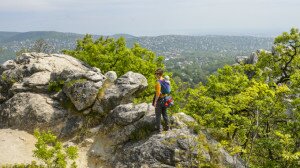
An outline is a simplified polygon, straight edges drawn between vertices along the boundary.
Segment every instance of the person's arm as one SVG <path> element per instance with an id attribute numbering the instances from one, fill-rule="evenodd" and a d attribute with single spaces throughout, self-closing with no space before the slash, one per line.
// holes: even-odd
<path id="1" fill-rule="evenodd" d="M 155 91 L 156 95 L 155 93 L 154 107 L 156 107 L 157 102 L 161 92 L 161 86 L 159 81 L 158 80 L 155 86 Z"/>

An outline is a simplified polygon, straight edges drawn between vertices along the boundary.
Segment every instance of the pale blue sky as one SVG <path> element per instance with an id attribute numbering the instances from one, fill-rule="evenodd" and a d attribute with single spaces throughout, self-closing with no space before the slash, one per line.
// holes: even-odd
<path id="1" fill-rule="evenodd" d="M 44 31 L 49 30 L 66 32 L 85 33 L 107 35 L 119 33 L 126 33 L 134 35 L 147 35 L 180 34 L 199 35 L 212 34 L 235 35 L 261 35 L 265 36 L 276 35 L 284 31 L 288 31 L 292 27 L 296 27 L 300 28 L 300 0 L 0 0 L 0 31 Z"/>

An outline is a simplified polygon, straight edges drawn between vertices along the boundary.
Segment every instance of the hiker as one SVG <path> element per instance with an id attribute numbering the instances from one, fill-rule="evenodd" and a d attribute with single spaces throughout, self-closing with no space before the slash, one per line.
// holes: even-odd
<path id="1" fill-rule="evenodd" d="M 161 120 L 161 114 L 166 124 L 166 129 L 169 130 L 169 122 L 167 112 L 167 108 L 165 105 L 165 98 L 168 94 L 166 93 L 170 92 L 170 85 L 169 87 L 169 91 L 165 91 L 166 87 L 161 87 L 165 84 L 167 84 L 167 83 L 162 76 L 163 76 L 163 71 L 162 69 L 158 69 L 155 71 L 155 75 L 157 80 L 155 87 L 155 97 L 153 103 L 154 108 L 155 106 L 156 121 L 155 126 L 159 133 L 160 132 L 162 131 Z"/>

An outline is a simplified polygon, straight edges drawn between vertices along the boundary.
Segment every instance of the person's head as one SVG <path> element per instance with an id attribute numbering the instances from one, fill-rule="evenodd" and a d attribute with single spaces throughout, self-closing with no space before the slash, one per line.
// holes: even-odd
<path id="1" fill-rule="evenodd" d="M 155 75 L 158 79 L 159 78 L 163 76 L 163 70 L 160 68 L 155 71 Z"/>

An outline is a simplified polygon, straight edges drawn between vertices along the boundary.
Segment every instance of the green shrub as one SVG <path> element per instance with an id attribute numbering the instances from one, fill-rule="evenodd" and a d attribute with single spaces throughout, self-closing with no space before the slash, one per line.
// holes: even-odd
<path id="1" fill-rule="evenodd" d="M 36 163 L 38 162 L 34 161 L 33 161 L 29 164 L 22 164 L 24 163 L 11 165 L 12 164 L 2 165 L 1 168 L 66 168 L 67 166 L 72 168 L 76 168 L 77 166 L 75 160 L 78 156 L 78 151 L 77 147 L 73 146 L 67 147 L 63 147 L 62 142 L 58 141 L 57 137 L 50 132 L 46 132 L 44 131 L 40 132 L 36 130 L 35 129 L 34 134 L 34 135 L 37 139 L 37 141 L 35 145 L 36 149 L 33 152 L 35 157 L 42 161 L 41 165 Z M 73 163 L 68 163 L 71 162 Z"/>
<path id="2" fill-rule="evenodd" d="M 72 146 L 68 147 L 63 147 L 63 144 L 57 140 L 57 137 L 50 132 L 46 132 L 44 131 L 40 132 L 36 130 L 33 135 L 37 138 L 37 141 L 35 145 L 36 149 L 32 152 L 34 152 L 34 156 L 41 160 L 46 166 L 48 168 L 55 168 L 57 167 L 62 168 L 66 168 L 68 164 L 68 160 L 72 161 L 71 165 L 69 165 L 73 168 L 77 167 L 75 160 L 78 156 L 78 151 L 77 147 Z"/>
<path id="3" fill-rule="evenodd" d="M 48 86 L 48 90 L 50 91 L 54 91 L 57 92 L 61 91 L 65 81 L 63 80 L 59 80 L 55 81 L 50 81 Z"/>
<path id="4" fill-rule="evenodd" d="M 8 164 L 3 166 L 0 167 L 2 168 L 44 168 L 46 167 L 42 165 L 38 165 L 35 161 L 33 161 L 29 164 L 16 164 L 12 165 Z"/>
<path id="5" fill-rule="evenodd" d="M 131 48 L 127 48 L 125 38 L 122 37 L 118 39 L 109 38 L 101 37 L 94 41 L 91 35 L 87 35 L 82 39 L 78 40 L 75 50 L 64 50 L 63 53 L 70 55 L 92 66 L 97 67 L 104 73 L 111 71 L 115 71 L 119 77 L 120 76 L 123 75 L 129 71 L 140 73 L 146 77 L 148 81 L 149 86 L 144 92 L 139 95 L 140 102 L 144 102 L 144 100 L 151 101 L 153 96 L 154 86 L 156 81 L 154 73 L 157 68 L 164 68 L 163 62 L 164 58 L 160 56 L 156 56 L 155 53 L 136 44 Z"/>

